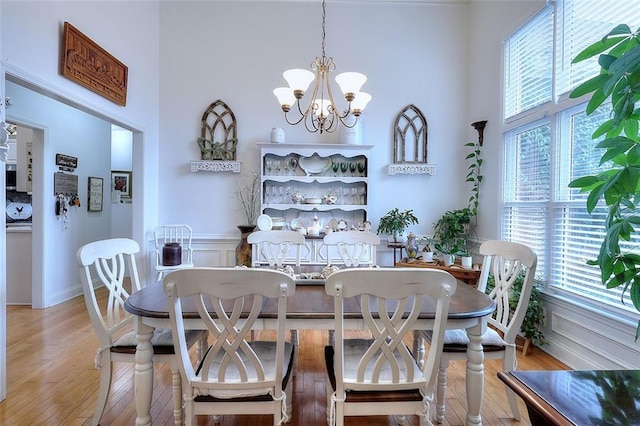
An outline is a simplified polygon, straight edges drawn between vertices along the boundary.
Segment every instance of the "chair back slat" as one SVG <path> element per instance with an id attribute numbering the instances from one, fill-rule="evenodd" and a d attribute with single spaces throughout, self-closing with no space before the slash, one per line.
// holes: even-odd
<path id="1" fill-rule="evenodd" d="M 376 265 L 376 248 L 380 244 L 380 240 L 378 236 L 370 232 L 360 231 L 341 231 L 328 233 L 323 239 L 323 243 L 326 248 L 326 256 L 328 265 L 342 264 L 348 267 L 357 267 L 361 265 Z M 337 254 L 337 259 L 333 254 Z"/>
<path id="2" fill-rule="evenodd" d="M 280 267 L 286 264 L 291 264 L 300 265 L 301 253 L 301 248 L 305 243 L 305 237 L 297 231 L 273 230 L 269 231 L 256 231 L 251 233 L 247 238 L 248 243 L 252 245 L 252 266 L 259 266 L 266 263 L 269 267 Z"/>
<path id="3" fill-rule="evenodd" d="M 282 381 L 282 368 L 284 356 L 284 344 L 287 297 L 295 291 L 295 281 L 286 274 L 275 270 L 244 268 L 205 268 L 198 267 L 171 272 L 163 280 L 164 289 L 169 299 L 170 313 L 173 334 L 181 372 L 196 394 L 214 394 L 230 390 L 273 388 L 278 396 L 282 390 L 276 384 Z M 213 342 L 198 369 L 191 362 L 184 337 L 184 321 L 182 317 L 182 305 L 188 301 L 194 304 L 202 321 L 213 338 Z M 250 341 L 249 337 L 261 311 L 270 298 L 278 305 L 277 326 L 277 341 L 275 357 L 266 361 L 260 357 L 256 350 L 255 342 Z"/>
<path id="4" fill-rule="evenodd" d="M 534 283 L 537 260 L 536 254 L 527 246 L 512 242 L 496 240 L 491 240 L 483 243 L 479 251 L 485 258 L 482 268 L 487 268 L 494 279 L 495 285 L 489 295 L 494 301 L 497 308 L 488 323 L 502 332 L 506 342 L 513 343 L 525 317 Z M 514 290 L 514 284 L 522 278 L 523 283 L 517 305 L 515 309 L 510 309 L 509 301 Z"/>
<path id="5" fill-rule="evenodd" d="M 355 268 L 335 272 L 328 277 L 325 284 L 327 294 L 334 296 L 336 338 L 335 351 L 336 391 L 338 395 L 347 390 L 393 390 L 422 388 L 425 392 L 433 386 L 442 351 L 443 338 L 451 295 L 455 293 L 456 279 L 443 270 L 407 268 Z M 435 306 L 435 317 L 433 321 L 434 338 L 429 351 L 427 366 L 421 372 L 409 349 L 403 342 L 403 338 L 414 328 L 425 302 Z M 345 302 L 352 297 L 358 298 L 364 324 L 372 337 L 356 353 L 360 358 L 354 362 L 353 354 L 345 352 L 344 324 Z"/>
<path id="6" fill-rule="evenodd" d="M 124 308 L 124 303 L 131 293 L 140 289 L 140 284 L 135 263 L 135 256 L 139 251 L 139 245 L 133 240 L 121 238 L 116 238 L 89 243 L 81 247 L 77 253 L 86 305 L 94 328 L 99 337 L 102 346 L 109 346 L 113 341 L 113 336 L 120 330 L 131 323 L 131 316 Z M 104 305 L 100 305 L 94 290 L 102 286 L 109 290 Z M 126 288 L 125 281 L 127 277 L 130 284 L 130 290 Z"/>

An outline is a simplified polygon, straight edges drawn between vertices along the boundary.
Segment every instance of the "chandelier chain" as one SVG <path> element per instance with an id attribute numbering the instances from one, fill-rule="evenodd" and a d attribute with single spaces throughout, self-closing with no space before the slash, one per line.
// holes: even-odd
<path id="1" fill-rule="evenodd" d="M 322 44 L 321 48 L 322 52 L 323 59 L 326 55 L 325 51 L 326 45 L 325 39 L 326 37 L 326 1 L 323 0 L 322 7 Z"/>

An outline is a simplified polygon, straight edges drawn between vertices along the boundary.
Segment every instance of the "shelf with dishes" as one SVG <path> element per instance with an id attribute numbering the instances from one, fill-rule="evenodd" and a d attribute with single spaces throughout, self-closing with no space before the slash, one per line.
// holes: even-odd
<path id="1" fill-rule="evenodd" d="M 308 253 L 316 253 L 302 262 L 306 263 L 322 262 L 321 238 L 328 232 L 347 230 L 363 230 L 370 227 L 370 223 L 367 219 L 369 194 L 371 190 L 369 179 L 369 158 L 373 146 L 365 145 L 319 144 L 290 144 L 260 143 L 261 159 L 261 213 L 265 216 L 262 221 L 263 228 L 269 228 L 269 221 L 275 218 L 284 225 L 273 225 L 272 229 L 292 229 L 304 232 L 308 239 Z M 309 228 L 315 232 L 309 233 Z"/>

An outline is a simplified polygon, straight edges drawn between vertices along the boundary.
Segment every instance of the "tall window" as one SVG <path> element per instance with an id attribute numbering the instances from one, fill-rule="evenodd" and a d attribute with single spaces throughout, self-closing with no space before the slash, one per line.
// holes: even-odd
<path id="1" fill-rule="evenodd" d="M 588 117 L 585 113 L 586 101 L 580 103 L 568 98 L 570 91 L 582 82 L 600 72 L 596 60 L 577 64 L 570 64 L 574 57 L 587 46 L 602 37 L 618 24 L 625 23 L 636 29 L 640 24 L 640 7 L 637 0 L 559 0 L 552 2 L 505 41 L 505 71 L 504 114 L 505 122 L 503 170 L 502 229 L 504 239 L 525 243 L 536 251 L 539 257 L 538 276 L 547 283 L 546 289 L 563 293 L 570 297 L 632 311 L 633 306 L 627 296 L 624 305 L 620 305 L 621 289 L 607 290 L 601 282 L 599 268 L 585 263 L 597 257 L 604 232 L 605 207 L 598 208 L 590 216 L 586 211 L 586 195 L 567 187 L 570 182 L 579 177 L 596 173 L 609 165 L 600 165 L 602 150 L 594 148 L 597 142 L 591 139 L 593 131 L 611 115 L 607 105 Z"/>

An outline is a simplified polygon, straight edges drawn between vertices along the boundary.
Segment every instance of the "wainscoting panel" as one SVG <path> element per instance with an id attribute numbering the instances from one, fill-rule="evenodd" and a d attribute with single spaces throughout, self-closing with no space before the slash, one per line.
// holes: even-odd
<path id="1" fill-rule="evenodd" d="M 542 348 L 557 359 L 574 369 L 640 369 L 640 342 L 634 342 L 636 324 L 631 324 L 598 311 L 584 307 L 578 306 L 573 302 L 558 296 L 548 294 L 543 296 L 547 319 L 543 332 L 549 345 Z"/>

